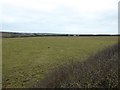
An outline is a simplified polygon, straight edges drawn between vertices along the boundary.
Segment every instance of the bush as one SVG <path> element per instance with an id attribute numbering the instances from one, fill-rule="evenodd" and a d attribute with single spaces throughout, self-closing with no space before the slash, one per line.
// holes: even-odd
<path id="1" fill-rule="evenodd" d="M 83 62 L 73 62 L 70 64 L 65 65 L 61 66 L 53 71 L 54 72 L 49 73 L 44 79 L 37 83 L 34 87 L 37 88 L 118 88 L 118 53 L 120 56 L 120 43 L 115 45 L 114 45 L 104 49 L 101 51 L 100 51 L 94 55 L 90 56 L 88 59 Z"/>

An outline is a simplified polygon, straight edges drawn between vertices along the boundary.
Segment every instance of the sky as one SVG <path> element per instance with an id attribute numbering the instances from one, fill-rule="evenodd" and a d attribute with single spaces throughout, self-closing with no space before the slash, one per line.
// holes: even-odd
<path id="1" fill-rule="evenodd" d="M 63 33 L 72 34 L 117 34 L 118 32 L 118 1 L 120 0 L 0 0 L 0 31 L 20 32 L 35 33 L 60 33 L 65 34 Z"/>

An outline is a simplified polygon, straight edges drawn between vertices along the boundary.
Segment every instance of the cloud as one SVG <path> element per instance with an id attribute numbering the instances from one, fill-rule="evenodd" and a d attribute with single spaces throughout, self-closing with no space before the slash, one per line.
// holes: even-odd
<path id="1" fill-rule="evenodd" d="M 46 32 L 65 33 L 117 33 L 117 6 L 118 0 L 2 0 L 2 20 L 3 30 L 27 32 Z"/>

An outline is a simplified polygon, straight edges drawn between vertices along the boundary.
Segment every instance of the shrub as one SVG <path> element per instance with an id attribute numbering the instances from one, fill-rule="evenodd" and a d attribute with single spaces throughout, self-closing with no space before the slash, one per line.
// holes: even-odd
<path id="1" fill-rule="evenodd" d="M 72 62 L 71 64 L 63 65 L 59 67 L 52 72 L 51 72 L 42 80 L 38 82 L 37 83 L 34 87 L 39 88 L 118 88 L 118 53 L 120 56 L 120 43 L 112 46 L 110 46 L 102 50 L 86 59 L 84 62 Z"/>

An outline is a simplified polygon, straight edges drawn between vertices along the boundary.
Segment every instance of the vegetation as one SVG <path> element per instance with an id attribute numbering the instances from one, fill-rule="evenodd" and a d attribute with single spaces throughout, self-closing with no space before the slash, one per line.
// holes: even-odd
<path id="1" fill-rule="evenodd" d="M 72 62 L 72 63 L 67 65 L 61 66 L 53 71 L 53 72 L 48 74 L 45 78 L 38 83 L 37 83 L 35 87 L 43 88 L 47 87 L 45 88 L 118 88 L 118 79 L 119 81 L 118 74 L 118 53 L 120 56 L 120 42 L 118 47 L 118 44 L 112 46 L 104 49 L 103 50 L 98 52 L 98 53 L 91 56 L 86 60 L 82 62 Z"/>
<path id="2" fill-rule="evenodd" d="M 27 37 L 50 37 L 55 36 L 53 37 L 57 36 L 56 37 L 60 36 L 64 36 L 62 37 L 67 36 L 95 36 L 97 35 L 87 34 L 82 35 L 84 34 L 63 34 L 49 33 L 23 33 L 11 32 L 0 32 L 1 33 L 2 33 L 2 37 L 0 34 L 0 37 L 7 38 L 14 38 Z M 110 34 L 106 35 L 107 34 L 103 35 L 105 34 L 99 34 L 96 36 L 119 36 L 117 34 L 115 35 L 108 35 Z"/>
<path id="3" fill-rule="evenodd" d="M 53 72 L 54 69 L 60 67 L 62 64 L 64 67 L 64 64 L 69 64 L 72 62 L 81 62 L 88 58 L 90 55 L 94 54 L 100 50 L 107 47 L 117 43 L 117 41 L 118 37 L 112 36 L 93 36 L 91 37 L 85 36 L 83 37 L 36 37 L 16 38 L 3 38 L 3 49 L 2 55 L 3 61 L 3 87 L 6 88 L 15 88 L 32 87 L 35 83 L 39 82 L 38 83 L 46 77 L 49 73 L 49 72 Z M 64 84 L 63 87 L 67 87 L 67 84 Z"/>
<path id="4" fill-rule="evenodd" d="M 0 38 L 0 89 L 2 86 L 2 38 Z M 0 35 L 1 37 L 1 32 Z"/>

